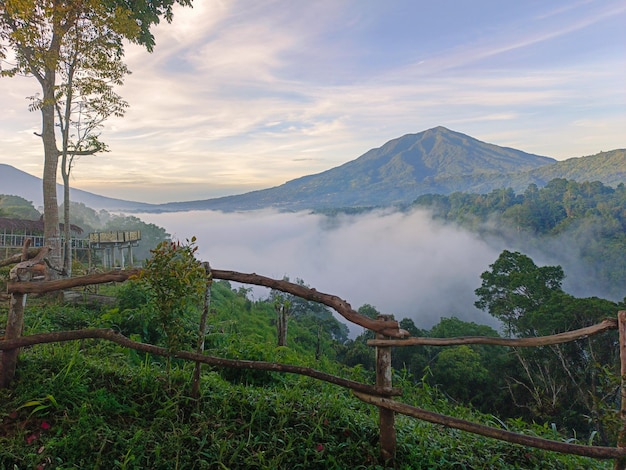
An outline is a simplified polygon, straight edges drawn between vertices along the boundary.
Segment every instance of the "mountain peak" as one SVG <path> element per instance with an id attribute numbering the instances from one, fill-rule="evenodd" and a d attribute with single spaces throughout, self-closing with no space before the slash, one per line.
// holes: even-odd
<path id="1" fill-rule="evenodd" d="M 574 158 L 559 162 L 554 159 L 484 142 L 442 126 L 438 126 L 418 133 L 403 135 L 367 152 L 356 159 L 318 174 L 303 176 L 276 187 L 243 194 L 212 199 L 152 205 L 107 198 L 73 189 L 71 200 L 83 202 L 90 207 L 117 210 L 173 211 L 196 210 L 248 210 L 272 207 L 283 210 L 322 209 L 409 204 L 422 194 L 449 194 L 455 191 L 485 193 L 497 188 L 510 188 L 523 192 L 531 182 L 543 187 L 552 178 L 567 178 L 579 181 L 600 181 L 606 184 L 619 184 L 626 174 L 626 156 L 624 150 L 617 150 L 593 156 Z M 0 164 L 0 185 L 4 193 L 19 195 L 38 204 L 41 197 L 41 181 L 37 178 L 26 174 L 8 165 Z"/>
<path id="2" fill-rule="evenodd" d="M 529 171 L 552 163 L 557 160 L 486 143 L 442 126 L 438 126 L 419 133 L 403 135 L 367 152 L 356 159 L 318 174 L 309 175 L 289 181 L 278 187 L 211 200 L 169 204 L 162 206 L 164 210 L 205 209 L 228 210 L 252 209 L 268 207 L 291 210 L 321 208 L 379 206 L 410 203 L 420 195 L 428 193 L 448 194 L 452 192 L 465 190 L 477 181 L 494 180 L 510 173 Z"/>
<path id="3" fill-rule="evenodd" d="M 379 148 L 371 150 L 353 162 L 345 165 L 367 162 L 369 166 L 378 166 L 381 174 L 402 173 L 409 172 L 417 179 L 435 176 L 451 176 L 470 175 L 480 173 L 494 173 L 527 170 L 546 164 L 553 163 L 554 159 L 526 153 L 518 150 L 501 147 L 483 142 L 461 133 L 449 130 L 442 125 L 416 134 L 408 134 L 388 142 Z"/>

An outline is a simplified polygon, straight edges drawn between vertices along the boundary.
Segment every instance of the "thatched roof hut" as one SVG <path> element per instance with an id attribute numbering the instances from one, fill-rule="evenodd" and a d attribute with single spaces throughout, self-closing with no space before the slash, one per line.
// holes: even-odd
<path id="1" fill-rule="evenodd" d="M 44 231 L 44 227 L 43 216 L 38 220 L 30 220 L 6 218 L 0 217 L 0 231 L 16 233 L 17 232 L 32 235 L 43 235 Z M 83 233 L 83 229 L 77 225 L 71 224 L 70 228 L 72 232 L 79 235 Z M 59 224 L 62 232 L 64 228 L 64 224 Z"/>

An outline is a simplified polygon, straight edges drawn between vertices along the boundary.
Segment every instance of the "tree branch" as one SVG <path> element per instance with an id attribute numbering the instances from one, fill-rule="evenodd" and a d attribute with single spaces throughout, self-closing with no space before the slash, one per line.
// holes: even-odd
<path id="1" fill-rule="evenodd" d="M 22 254 L 17 254 L 0 261 L 0 267 L 8 266 L 14 264 L 21 262 Z M 36 257 L 39 252 L 40 252 L 41 248 L 29 248 L 26 255 L 26 260 L 31 259 Z"/>
<path id="2" fill-rule="evenodd" d="M 0 350 L 10 350 L 40 344 L 69 341 L 84 339 L 103 339 L 111 341 L 128 348 L 143 352 L 160 356 L 177 358 L 207 364 L 213 366 L 290 373 L 307 376 L 350 389 L 377 396 L 398 396 L 403 392 L 398 388 L 385 388 L 373 386 L 331 375 L 311 368 L 271 362 L 227 359 L 185 351 L 171 351 L 166 348 L 134 341 L 110 329 L 83 329 L 77 330 L 56 332 L 31 335 L 9 340 L 0 340 Z"/>
<path id="3" fill-rule="evenodd" d="M 368 329 L 391 337 L 402 338 L 410 335 L 407 331 L 400 329 L 397 321 L 382 321 L 369 318 L 352 309 L 350 304 L 336 296 L 319 292 L 317 290 L 282 280 L 276 280 L 254 273 L 250 274 L 212 269 L 213 278 L 263 286 L 289 293 L 303 298 L 321 303 L 332 308 L 349 321 Z M 42 293 L 75 287 L 110 282 L 122 282 L 135 275 L 139 274 L 139 269 L 120 271 L 110 271 L 106 273 L 95 274 L 67 279 L 39 282 L 8 282 L 8 293 Z"/>
<path id="4" fill-rule="evenodd" d="M 586 446 L 555 441 L 511 432 L 436 413 L 402 403 L 387 398 L 372 396 L 354 391 L 355 396 L 366 403 L 391 410 L 411 417 L 484 436 L 512 443 L 551 451 L 600 459 L 612 459 L 626 456 L 626 449 L 622 448 L 595 446 Z"/>
<path id="5" fill-rule="evenodd" d="M 403 339 L 372 339 L 367 341 L 368 346 L 408 346 L 417 345 L 446 346 L 470 344 L 498 345 L 512 347 L 533 347 L 564 343 L 575 340 L 598 334 L 608 330 L 617 329 L 617 320 L 613 318 L 607 318 L 598 324 L 572 331 L 546 336 L 527 338 L 476 337 L 436 338 L 414 337 Z"/>

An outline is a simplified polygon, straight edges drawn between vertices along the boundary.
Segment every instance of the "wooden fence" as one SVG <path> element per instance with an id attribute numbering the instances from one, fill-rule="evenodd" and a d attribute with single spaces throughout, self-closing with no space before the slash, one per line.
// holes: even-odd
<path id="1" fill-rule="evenodd" d="M 296 284 L 259 275 L 211 269 L 204 263 L 212 278 L 262 286 L 292 294 L 308 300 L 319 302 L 332 308 L 349 321 L 375 332 L 377 336 L 367 343 L 376 349 L 376 385 L 365 384 L 334 376 L 311 368 L 270 362 L 226 359 L 187 351 L 171 351 L 165 348 L 134 341 L 110 329 L 87 329 L 22 336 L 25 295 L 29 293 L 47 293 L 75 287 L 112 282 L 122 282 L 139 273 L 138 269 L 109 272 L 59 280 L 34 282 L 18 274 L 42 262 L 45 252 L 28 251 L 25 246 L 20 262 L 12 270 L 7 289 L 10 296 L 10 306 L 4 341 L 0 340 L 0 387 L 8 387 L 13 377 L 20 348 L 37 344 L 93 338 L 108 340 L 128 348 L 155 355 L 172 357 L 220 367 L 252 369 L 304 375 L 350 389 L 356 398 L 379 408 L 379 430 L 381 461 L 393 465 L 396 449 L 396 439 L 394 421 L 396 413 L 472 433 L 529 447 L 599 459 L 614 459 L 616 469 L 626 469 L 626 386 L 624 382 L 626 375 L 626 311 L 618 312 L 617 319 L 609 318 L 599 324 L 578 330 L 544 337 L 517 339 L 489 337 L 433 338 L 411 337 L 390 316 L 382 315 L 375 319 L 358 314 L 344 299 Z M 485 344 L 512 347 L 533 347 L 558 344 L 602 333 L 614 329 L 619 329 L 622 384 L 620 417 L 622 424 L 617 447 L 585 446 L 524 435 L 436 413 L 402 403 L 394 399 L 403 393 L 392 385 L 391 347 L 404 347 L 418 345 L 445 346 L 468 344 Z"/>

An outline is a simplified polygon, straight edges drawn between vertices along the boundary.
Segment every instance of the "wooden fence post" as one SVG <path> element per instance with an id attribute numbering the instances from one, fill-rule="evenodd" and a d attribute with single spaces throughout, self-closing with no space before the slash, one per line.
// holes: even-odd
<path id="1" fill-rule="evenodd" d="M 5 340 L 20 338 L 22 333 L 24 324 L 24 311 L 27 294 L 21 294 L 11 293 L 10 300 L 10 304 L 5 332 Z M 19 348 L 6 350 L 1 353 L 0 358 L 0 388 L 7 388 L 14 377 L 19 353 Z M 29 238 L 25 240 L 21 256 L 21 262 L 25 262 L 28 258 L 28 251 L 31 241 Z"/>
<path id="2" fill-rule="evenodd" d="M 622 426 L 620 430 L 617 443 L 617 447 L 622 448 L 626 447 L 626 311 L 624 310 L 618 312 L 618 325 L 620 350 L 621 394 L 620 418 Z M 615 460 L 614 469 L 617 470 L 626 470 L 626 458 L 622 457 Z"/>
<path id="3" fill-rule="evenodd" d="M 394 411 L 385 408 L 379 407 L 379 436 L 381 460 L 384 464 L 393 466 L 395 461 L 396 447 L 395 415 Z M 382 388 L 391 390 L 392 384 L 391 347 L 386 347 L 376 346 L 376 386 Z M 379 315 L 377 320 L 388 321 L 394 320 L 392 315 Z M 388 339 L 387 336 L 377 333 L 375 339 Z"/>

